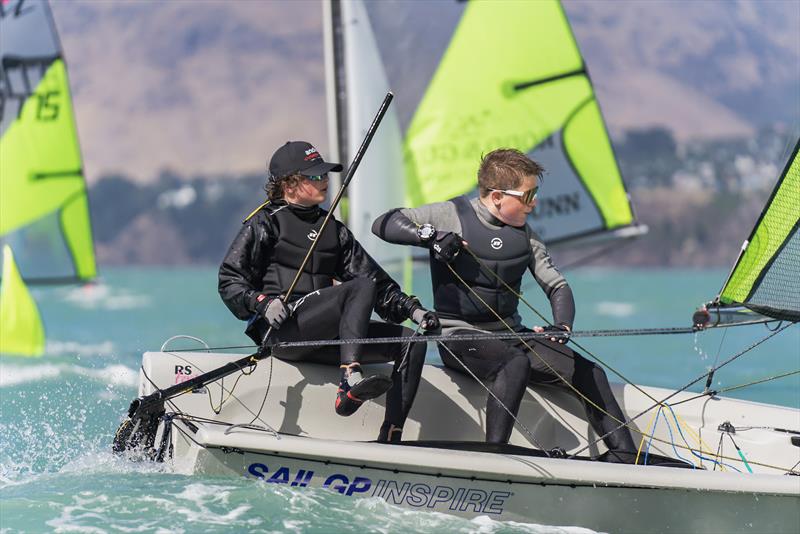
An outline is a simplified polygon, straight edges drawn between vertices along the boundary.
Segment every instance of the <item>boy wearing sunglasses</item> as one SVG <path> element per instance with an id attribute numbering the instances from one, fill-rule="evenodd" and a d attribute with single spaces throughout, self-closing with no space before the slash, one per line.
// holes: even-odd
<path id="1" fill-rule="evenodd" d="M 522 325 L 518 309 L 518 295 L 525 271 L 530 271 L 550 301 L 554 325 L 532 327 L 534 332 L 552 332 L 550 339 L 522 340 L 502 340 L 460 341 L 441 343 L 439 349 L 444 364 L 460 372 L 467 368 L 486 383 L 492 393 L 487 400 L 487 442 L 508 443 L 514 422 L 506 408 L 516 416 L 528 383 L 560 386 L 571 392 L 566 380 L 601 409 L 585 403 L 588 419 L 595 431 L 602 436 L 619 426 L 614 419 L 624 420 L 621 409 L 614 398 L 603 370 L 564 345 L 572 328 L 575 312 L 574 299 L 569 285 L 554 265 L 541 239 L 526 223 L 527 216 L 534 209 L 543 168 L 520 151 L 513 149 L 497 149 L 482 157 L 478 173 L 479 197 L 472 199 L 462 196 L 444 202 L 389 211 L 374 222 L 372 232 L 388 242 L 425 247 L 430 250 L 434 305 L 445 334 L 470 334 L 476 331 L 525 333 L 532 331 Z M 611 433 L 604 441 L 611 451 L 635 451 L 631 434 L 626 428 Z M 508 291 L 503 282 L 515 291 Z"/>
<path id="2" fill-rule="evenodd" d="M 402 292 L 398 284 L 368 255 L 344 224 L 332 218 L 318 236 L 327 212 L 318 205 L 325 201 L 328 190 L 328 172 L 342 172 L 342 164 L 325 162 L 315 147 L 306 142 L 294 141 L 281 146 L 271 158 L 266 188 L 268 200 L 248 216 L 225 256 L 219 271 L 219 291 L 223 301 L 238 318 L 249 321 L 246 333 L 259 344 L 270 327 L 273 341 L 287 342 L 308 340 L 411 336 L 414 332 L 398 324 L 409 318 L 423 328 L 438 328 L 438 317 L 424 308 L 417 299 Z M 338 346 L 275 349 L 275 355 L 283 359 L 340 365 L 341 378 L 334 405 L 335 412 L 342 416 L 352 415 L 364 402 L 388 391 L 386 417 L 379 434 L 379 441 L 395 442 L 400 440 L 402 428 L 415 396 L 424 362 L 426 347 L 425 343 L 411 343 L 406 350 L 406 344 L 371 345 L 349 344 Z M 360 363 L 397 361 L 392 376 L 363 376 Z M 288 301 L 284 297 L 315 238 L 318 243 Z M 389 323 L 369 321 L 373 310 Z"/>

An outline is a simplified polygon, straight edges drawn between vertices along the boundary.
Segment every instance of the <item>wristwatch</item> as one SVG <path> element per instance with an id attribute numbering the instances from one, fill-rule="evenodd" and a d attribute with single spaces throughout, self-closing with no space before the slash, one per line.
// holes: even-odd
<path id="1" fill-rule="evenodd" d="M 418 227 L 417 234 L 423 244 L 427 244 L 435 235 L 436 231 L 435 227 L 432 224 L 426 223 Z"/>

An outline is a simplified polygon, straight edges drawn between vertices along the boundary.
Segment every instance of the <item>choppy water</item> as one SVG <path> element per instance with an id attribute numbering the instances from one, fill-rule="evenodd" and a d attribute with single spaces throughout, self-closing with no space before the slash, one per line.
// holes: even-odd
<path id="1" fill-rule="evenodd" d="M 232 317 L 217 296 L 215 269 L 173 269 L 106 269 L 100 284 L 92 287 L 34 289 L 48 329 L 48 355 L 41 359 L 0 358 L 0 531 L 5 532 L 190 532 L 272 531 L 322 532 L 337 531 L 392 532 L 493 532 L 581 533 L 594 531 L 570 526 L 526 525 L 481 517 L 471 521 L 440 514 L 405 510 L 375 499 L 351 500 L 325 490 L 294 490 L 241 478 L 187 477 L 168 473 L 157 465 L 130 465 L 108 452 L 112 436 L 136 390 L 137 370 L 141 352 L 158 348 L 168 336 L 187 333 L 207 340 L 212 346 L 245 345 L 241 323 Z M 686 326 L 695 305 L 713 296 L 726 274 L 721 271 L 623 271 L 585 270 L 567 274 L 578 301 L 577 329 L 597 329 Z M 767 334 L 764 326 L 753 326 L 699 335 L 582 339 L 582 344 L 634 382 L 666 387 L 681 387 L 704 372 L 718 355 L 720 362 Z M 800 327 L 794 326 L 715 374 L 715 387 L 731 386 L 800 368 Z M 796 376 L 730 392 L 732 396 L 800 408 L 800 377 Z M 534 307 L 549 309 L 535 284 L 525 291 Z M 429 303 L 430 287 L 421 274 L 415 292 Z M 533 325 L 532 312 L 525 314 Z"/>

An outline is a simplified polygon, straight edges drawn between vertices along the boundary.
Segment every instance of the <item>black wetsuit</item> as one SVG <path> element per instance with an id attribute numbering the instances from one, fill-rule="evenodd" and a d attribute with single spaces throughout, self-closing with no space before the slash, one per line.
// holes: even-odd
<path id="1" fill-rule="evenodd" d="M 370 321 L 371 312 L 376 311 L 384 320 L 399 323 L 409 318 L 418 302 L 401 291 L 398 285 L 366 252 L 342 223 L 331 218 L 289 301 L 290 316 L 273 335 L 276 341 L 297 341 L 317 339 L 346 339 L 413 335 L 411 330 L 400 325 Z M 266 320 L 255 311 L 260 294 L 272 299 L 285 294 L 327 213 L 319 207 L 301 207 L 280 202 L 268 204 L 246 220 L 230 247 L 219 269 L 219 291 L 223 301 L 238 318 L 249 321 L 246 333 L 259 344 L 267 329 Z M 411 408 L 424 363 L 426 346 L 423 342 L 414 344 L 366 345 L 349 344 L 340 346 L 277 349 L 274 355 L 285 360 L 306 361 L 338 365 L 359 362 L 368 363 L 392 361 L 401 362 L 404 355 L 409 353 L 403 365 L 396 365 L 392 375 L 393 385 L 387 394 L 387 421 L 401 428 Z"/>
<path id="2" fill-rule="evenodd" d="M 389 242 L 422 246 L 415 228 L 429 222 L 439 231 L 456 233 L 464 237 L 471 249 L 485 265 L 519 293 L 524 270 L 530 271 L 550 300 L 554 324 L 572 327 L 575 311 L 572 292 L 562 275 L 555 267 L 540 238 L 528 227 L 511 227 L 496 219 L 479 200 L 460 197 L 450 201 L 388 212 L 377 219 L 373 225 L 373 233 Z M 528 341 L 530 352 L 521 341 L 487 340 L 470 342 L 448 342 L 440 351 L 444 364 L 464 373 L 462 362 L 479 377 L 488 381 L 490 390 L 516 415 L 527 384 L 550 384 L 572 391 L 567 382 L 600 407 L 602 412 L 584 400 L 588 420 L 597 433 L 604 434 L 619 426 L 615 419 L 624 420 L 622 412 L 612 393 L 604 370 L 564 345 L 546 340 Z M 517 310 L 518 298 L 508 290 L 467 252 L 461 252 L 452 265 L 461 278 L 502 317 L 502 322 L 466 287 L 452 275 L 447 266 L 431 258 L 434 303 L 445 333 L 466 333 L 477 329 L 492 332 L 508 331 L 529 332 L 522 324 Z M 512 417 L 490 397 L 487 402 L 487 442 L 507 442 L 513 427 Z M 635 449 L 629 430 L 623 428 L 614 432 L 604 440 L 609 449 L 630 451 Z"/>

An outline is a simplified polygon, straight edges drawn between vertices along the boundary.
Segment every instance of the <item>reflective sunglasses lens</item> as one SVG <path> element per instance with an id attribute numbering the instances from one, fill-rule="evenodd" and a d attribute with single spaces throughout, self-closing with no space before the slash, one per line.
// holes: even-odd
<path id="1" fill-rule="evenodd" d="M 308 179 L 312 181 L 321 181 L 327 177 L 327 174 L 323 174 L 325 175 L 319 175 L 307 176 Z"/>
<path id="2" fill-rule="evenodd" d="M 534 188 L 529 190 L 525 192 L 522 198 L 523 202 L 527 204 L 529 204 L 533 202 L 537 195 L 538 191 L 538 187 L 534 187 Z"/>

